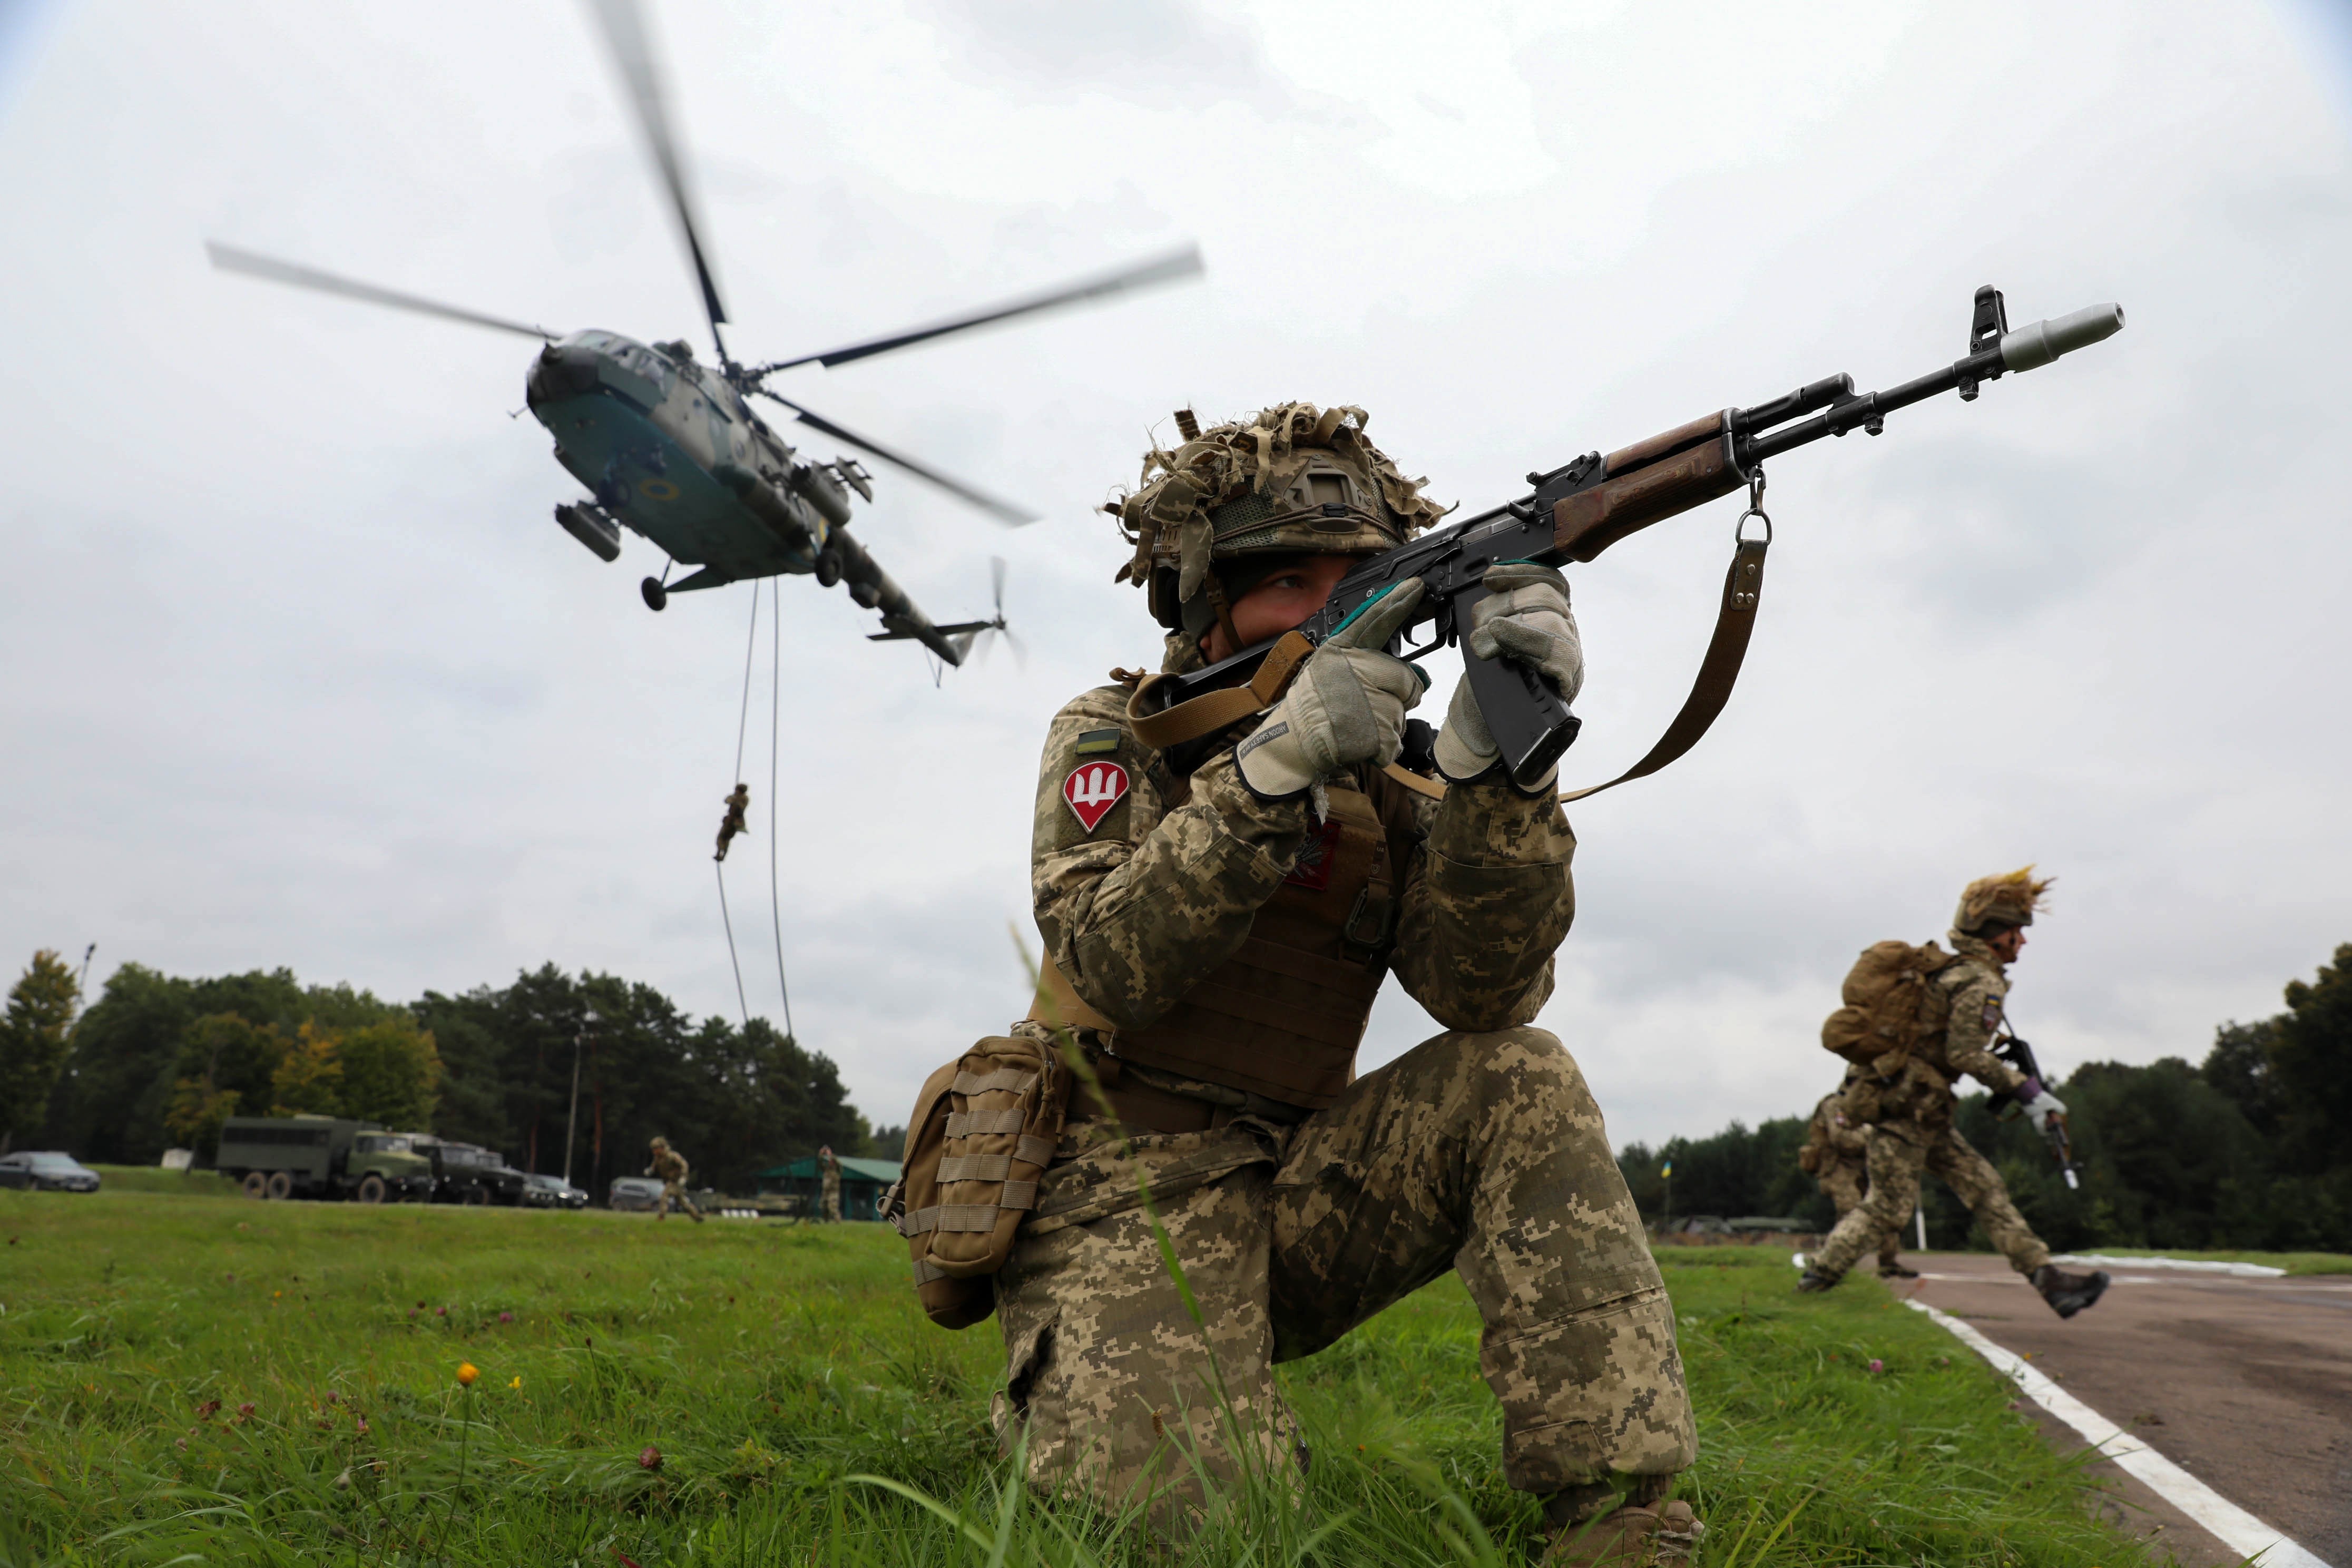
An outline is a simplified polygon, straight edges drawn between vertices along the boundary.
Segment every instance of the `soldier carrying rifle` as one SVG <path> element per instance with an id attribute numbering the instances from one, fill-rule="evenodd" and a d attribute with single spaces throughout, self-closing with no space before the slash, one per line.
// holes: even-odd
<path id="1" fill-rule="evenodd" d="M 2008 966 L 2017 960 L 2049 884 L 2028 868 L 1969 883 L 1954 915 L 1950 954 L 1887 942 L 1866 951 L 1847 983 L 1848 1004 L 1824 1026 L 1824 1042 L 1835 1050 L 1868 1018 L 1909 1014 L 1909 1030 L 1890 1036 L 1887 1025 L 1866 1029 L 1872 1058 L 1844 1093 L 1848 1114 L 1867 1125 L 1868 1195 L 1839 1222 L 1800 1279 L 1800 1291 L 1827 1290 L 1887 1231 L 1900 1226 L 1917 1203 L 1922 1169 L 1935 1172 L 1962 1199 L 1994 1246 L 2063 1319 L 2095 1303 L 2110 1280 L 2104 1271 L 2084 1274 L 2060 1268 L 2013 1204 L 1997 1171 L 1952 1126 L 1957 1081 L 1964 1073 L 2019 1104 L 2038 1132 L 2065 1113 L 2066 1106 L 2040 1081 L 2001 1060 L 1992 1047 L 2002 1021 Z"/>

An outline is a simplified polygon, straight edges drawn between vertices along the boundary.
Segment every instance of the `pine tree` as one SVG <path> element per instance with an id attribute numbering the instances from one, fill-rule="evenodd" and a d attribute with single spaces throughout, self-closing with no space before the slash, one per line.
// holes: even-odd
<path id="1" fill-rule="evenodd" d="M 50 1093 L 66 1059 L 80 996 L 75 973 L 53 950 L 40 950 L 9 994 L 5 1018 L 0 1020 L 0 1150 L 5 1150 L 17 1134 L 36 1132 L 43 1123 Z"/>

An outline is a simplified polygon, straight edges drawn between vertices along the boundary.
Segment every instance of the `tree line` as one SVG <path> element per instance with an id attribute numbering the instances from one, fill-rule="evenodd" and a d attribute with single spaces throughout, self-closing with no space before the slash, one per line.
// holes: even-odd
<path id="1" fill-rule="evenodd" d="M 187 1147 L 208 1165 L 228 1116 L 314 1113 L 351 1117 L 495 1148 L 520 1170 L 562 1173 L 599 1194 L 611 1178 L 640 1172 L 651 1137 L 664 1134 L 694 1163 L 697 1182 L 749 1193 L 756 1172 L 829 1145 L 838 1152 L 898 1156 L 897 1129 L 884 1129 L 881 1147 L 844 1091 L 835 1065 L 758 1018 L 740 1027 L 719 1016 L 695 1020 L 654 988 L 602 973 L 569 974 L 549 964 L 499 986 L 391 1003 L 348 985 L 304 985 L 287 969 L 193 980 L 125 963 L 84 1011 L 72 969 L 44 951 L 14 986 L 0 1029 L 0 1148 L 39 1143 L 98 1163 L 153 1164 L 166 1147 Z"/>
<path id="2" fill-rule="evenodd" d="M 2021 1119 L 2002 1119 L 1982 1091 L 1961 1099 L 1955 1125 L 1997 1167 L 2027 1221 L 2058 1250 L 2111 1247 L 2352 1251 L 2352 944 L 2344 944 L 2311 982 L 2290 983 L 2283 1013 L 2252 1024 L 2224 1023 L 2201 1064 L 2170 1057 L 2146 1066 L 2087 1063 L 2055 1089 L 2068 1104 L 2081 1189 L 2069 1190 L 2049 1149 Z M 1751 1130 L 1738 1121 L 1711 1137 L 1627 1146 L 1618 1160 L 1643 1217 L 1787 1215 L 1825 1231 L 1834 1211 L 1795 1160 L 1808 1135 L 1806 1113 L 1767 1121 Z M 1922 1191 L 1933 1245 L 1990 1249 L 1963 1206 L 1938 1180 L 1927 1179 Z"/>

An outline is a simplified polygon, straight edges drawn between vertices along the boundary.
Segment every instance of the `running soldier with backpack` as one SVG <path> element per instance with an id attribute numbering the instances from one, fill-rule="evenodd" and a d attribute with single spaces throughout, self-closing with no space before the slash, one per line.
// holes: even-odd
<path id="1" fill-rule="evenodd" d="M 1808 1128 L 1808 1141 L 1798 1155 L 1801 1168 L 1815 1177 L 1820 1191 L 1832 1201 L 1836 1218 L 1841 1221 L 1861 1205 L 1869 1189 L 1866 1131 L 1846 1114 L 1845 1094 L 1860 1070 L 1850 1068 L 1846 1082 L 1818 1102 Z M 1883 1234 L 1877 1244 L 1878 1273 L 1881 1279 L 1916 1279 L 1917 1273 L 1899 1262 L 1900 1226 Z"/>
<path id="2" fill-rule="evenodd" d="M 1865 951 L 1845 981 L 1843 1006 L 1823 1024 L 1823 1045 L 1859 1067 L 1844 1093 L 1848 1116 L 1867 1126 L 1869 1191 L 1862 1205 L 1842 1218 L 1800 1279 L 1802 1292 L 1830 1289 L 1884 1231 L 1900 1226 L 1918 1202 L 1921 1171 L 1933 1171 L 1963 1200 L 1993 1245 L 2063 1319 L 2095 1303 L 2109 1283 L 2107 1274 L 2063 1270 L 2019 1213 L 1998 1173 L 1952 1126 L 1957 1080 L 1964 1074 L 2019 1103 L 2037 1131 L 2066 1108 L 2046 1087 L 2000 1059 L 1990 1048 L 2005 1027 L 2006 967 L 2016 960 L 2049 882 L 2026 868 L 1974 881 L 1964 891 L 1949 936 L 1953 952 L 1887 941 Z"/>

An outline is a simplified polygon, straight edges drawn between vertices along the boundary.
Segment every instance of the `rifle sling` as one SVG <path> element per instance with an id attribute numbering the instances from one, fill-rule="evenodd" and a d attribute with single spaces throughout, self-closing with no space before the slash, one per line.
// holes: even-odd
<path id="1" fill-rule="evenodd" d="M 1651 751 L 1624 773 L 1604 783 L 1560 794 L 1562 803 L 1577 801 L 1661 770 L 1688 752 L 1705 734 L 1728 701 L 1739 672 L 1759 606 L 1766 541 L 1741 539 L 1727 572 L 1718 616 L 1700 668 L 1682 708 Z"/>
<path id="2" fill-rule="evenodd" d="M 1727 571 L 1717 619 L 1698 671 L 1684 704 L 1657 742 L 1633 766 L 1611 781 L 1559 795 L 1561 803 L 1577 801 L 1662 770 L 1694 748 L 1727 705 L 1742 666 L 1759 604 L 1767 542 L 1742 538 Z M 1314 646 L 1296 631 L 1278 641 L 1248 685 L 1207 693 L 1160 712 L 1142 712 L 1161 676 L 1150 677 L 1137 689 L 1129 705 L 1130 725 L 1140 742 L 1160 749 L 1200 738 L 1273 706 Z M 1444 784 L 1391 763 L 1383 771 L 1404 787 L 1433 799 L 1444 796 Z"/>
<path id="3" fill-rule="evenodd" d="M 1142 744 L 1160 750 L 1207 735 L 1272 707 L 1279 700 L 1296 671 L 1316 647 L 1305 635 L 1292 630 L 1276 642 L 1247 685 L 1212 691 L 1162 710 L 1151 711 L 1150 702 L 1165 675 L 1150 676 L 1134 690 L 1127 712 L 1132 731 Z"/>

